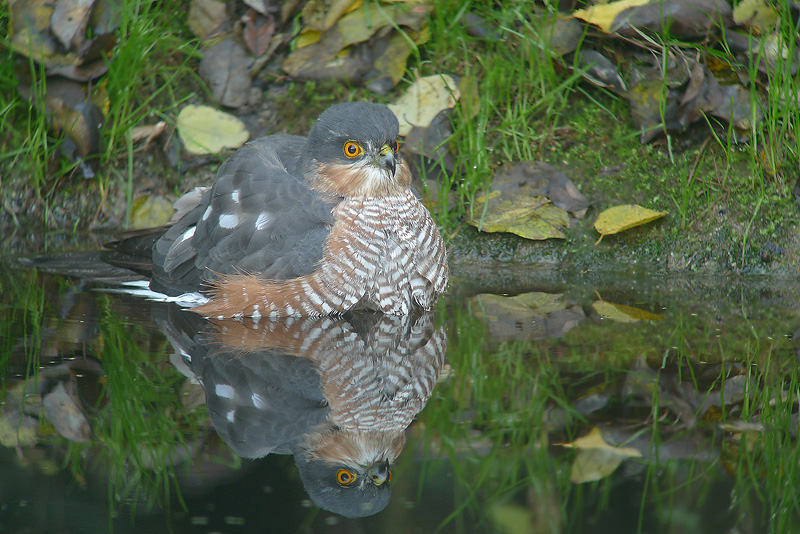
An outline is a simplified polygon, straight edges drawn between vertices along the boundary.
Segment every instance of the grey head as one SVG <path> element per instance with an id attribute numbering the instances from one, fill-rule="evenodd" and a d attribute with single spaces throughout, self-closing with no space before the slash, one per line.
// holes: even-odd
<path id="1" fill-rule="evenodd" d="M 407 187 L 410 182 L 410 173 L 398 153 L 398 142 L 399 123 L 393 112 L 386 105 L 363 102 L 354 102 L 334 105 L 321 114 L 309 133 L 302 157 L 304 173 L 312 188 L 324 192 L 331 192 L 340 196 L 373 195 L 377 196 L 395 193 Z"/>

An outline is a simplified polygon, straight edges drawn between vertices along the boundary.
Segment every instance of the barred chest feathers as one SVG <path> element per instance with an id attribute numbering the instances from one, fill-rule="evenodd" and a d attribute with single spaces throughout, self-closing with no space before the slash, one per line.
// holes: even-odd
<path id="1" fill-rule="evenodd" d="M 361 197 L 345 199 L 334 208 L 334 224 L 325 243 L 323 257 L 317 269 L 309 275 L 290 280 L 263 280 L 254 275 L 245 274 L 225 276 L 214 284 L 210 302 L 194 310 L 207 316 L 312 316 L 342 313 L 351 309 L 367 308 L 397 315 L 408 314 L 415 306 L 428 310 L 447 286 L 448 272 L 445 247 L 436 226 L 429 213 L 409 189 L 396 194 L 379 197 Z"/>

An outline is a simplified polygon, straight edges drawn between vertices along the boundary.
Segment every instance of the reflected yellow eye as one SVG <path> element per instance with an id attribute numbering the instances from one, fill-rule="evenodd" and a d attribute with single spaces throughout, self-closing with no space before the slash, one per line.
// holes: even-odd
<path id="1" fill-rule="evenodd" d="M 356 474 L 349 470 L 345 469 L 340 469 L 337 473 L 337 480 L 339 484 L 344 485 L 349 485 L 353 483 L 356 479 Z"/>
<path id="2" fill-rule="evenodd" d="M 344 154 L 350 158 L 354 158 L 362 154 L 363 150 L 361 146 L 357 142 L 349 141 L 344 144 Z"/>
<path id="3" fill-rule="evenodd" d="M 386 481 L 389 482 L 391 481 L 392 477 L 392 473 L 391 469 L 389 469 Z"/>

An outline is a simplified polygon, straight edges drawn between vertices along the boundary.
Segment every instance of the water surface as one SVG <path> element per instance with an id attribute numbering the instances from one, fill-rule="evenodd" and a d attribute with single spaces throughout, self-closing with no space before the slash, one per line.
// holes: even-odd
<path id="1" fill-rule="evenodd" d="M 541 272 L 525 266 L 456 264 L 449 294 L 431 314 L 402 319 L 363 315 L 320 321 L 209 322 L 171 305 L 106 291 L 110 284 L 42 273 L 8 259 L 2 264 L 0 461 L 0 532 L 390 532 L 795 532 L 800 530 L 797 438 L 800 285 L 790 280 Z M 356 474 L 357 484 L 340 485 L 341 456 L 372 456 L 375 465 Z"/>

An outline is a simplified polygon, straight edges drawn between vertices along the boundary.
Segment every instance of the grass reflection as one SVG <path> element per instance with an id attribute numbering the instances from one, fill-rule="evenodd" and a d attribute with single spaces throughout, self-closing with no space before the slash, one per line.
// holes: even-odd
<path id="1" fill-rule="evenodd" d="M 798 374 L 797 357 L 783 332 L 791 332 L 791 319 L 748 302 L 732 312 L 708 314 L 707 309 L 667 305 L 664 322 L 619 324 L 587 312 L 587 320 L 560 338 L 497 341 L 486 333 L 498 327 L 470 306 L 450 307 L 450 377 L 439 385 L 418 429 L 426 451 L 444 460 L 452 476 L 455 510 L 440 524 L 440 531 L 473 532 L 477 521 L 482 530 L 513 532 L 647 532 L 679 530 L 697 532 L 795 532 L 798 527 Z M 575 481 L 582 451 L 562 447 L 598 427 L 610 446 L 639 450 L 642 458 L 630 458 L 593 481 Z M 431 466 L 425 469 L 420 491 L 440 477 L 441 471 Z"/>

